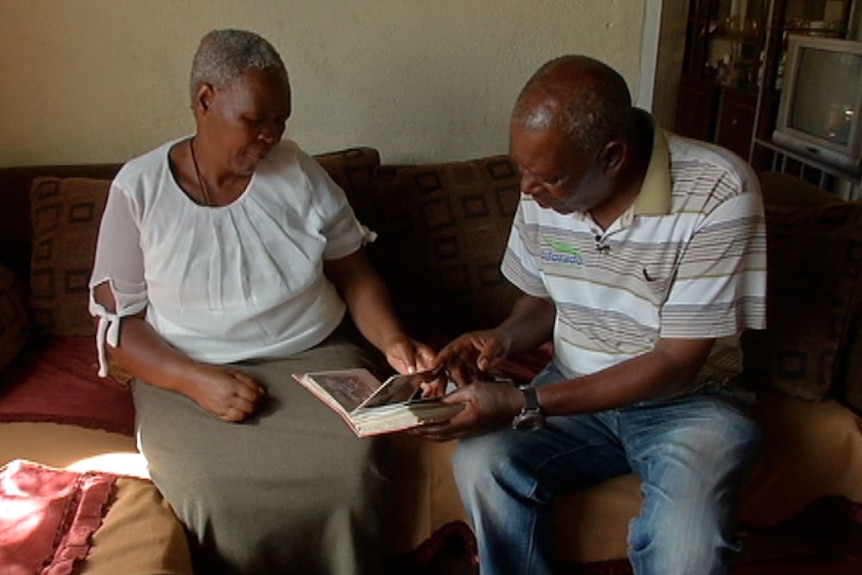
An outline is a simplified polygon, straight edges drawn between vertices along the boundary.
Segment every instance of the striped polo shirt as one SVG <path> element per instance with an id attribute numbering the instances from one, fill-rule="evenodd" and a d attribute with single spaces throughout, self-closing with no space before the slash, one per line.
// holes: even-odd
<path id="1" fill-rule="evenodd" d="M 654 124 L 654 145 L 646 176 L 636 202 L 604 231 L 587 213 L 562 214 L 540 207 L 530 196 L 522 194 L 501 267 L 503 274 L 526 294 L 555 301 L 554 351 L 556 363 L 568 378 L 590 374 L 652 350 L 660 338 L 722 338 L 708 361 L 724 373 L 733 377 L 742 368 L 737 336 L 745 329 L 764 329 L 766 311 L 766 239 L 762 200 L 757 177 L 746 163 L 725 149 L 665 133 Z"/>

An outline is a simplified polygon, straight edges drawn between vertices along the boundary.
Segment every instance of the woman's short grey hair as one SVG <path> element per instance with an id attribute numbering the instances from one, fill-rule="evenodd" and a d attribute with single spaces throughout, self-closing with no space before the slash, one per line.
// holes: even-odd
<path id="1" fill-rule="evenodd" d="M 210 84 L 217 88 L 224 88 L 239 76 L 250 70 L 280 69 L 286 73 L 286 68 L 279 54 L 267 40 L 252 32 L 230 29 L 210 31 L 202 39 L 193 60 L 191 72 L 191 96 L 193 101 L 200 85 L 204 83 Z"/>

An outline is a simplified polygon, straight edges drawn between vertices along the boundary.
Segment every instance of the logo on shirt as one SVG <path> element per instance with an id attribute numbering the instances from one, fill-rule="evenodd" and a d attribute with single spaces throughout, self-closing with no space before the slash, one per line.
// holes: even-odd
<path id="1" fill-rule="evenodd" d="M 570 246 L 544 236 L 544 241 L 550 246 L 542 249 L 540 256 L 543 261 L 557 264 L 574 265 L 584 265 L 584 260 L 580 251 L 577 247 Z"/>

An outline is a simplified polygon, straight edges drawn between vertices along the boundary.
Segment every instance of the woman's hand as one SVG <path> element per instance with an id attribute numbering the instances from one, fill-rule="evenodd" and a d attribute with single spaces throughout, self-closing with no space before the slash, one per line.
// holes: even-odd
<path id="1" fill-rule="evenodd" d="M 143 311 L 141 313 L 123 318 L 120 347 L 108 347 L 108 354 L 121 364 L 128 371 L 149 384 L 188 396 L 209 412 L 226 422 L 241 422 L 254 412 L 265 395 L 264 389 L 249 375 L 233 367 L 208 364 L 195 361 L 171 346 L 145 321 Z M 104 282 L 93 288 L 96 301 L 112 312 L 116 309 L 116 301 L 108 283 Z"/>
<path id="2" fill-rule="evenodd" d="M 405 374 L 430 369 L 435 354 L 431 348 L 409 337 L 396 315 L 391 303 L 388 291 L 381 278 L 372 266 L 361 249 L 349 255 L 338 259 L 324 261 L 324 271 L 346 303 L 354 323 L 366 339 L 384 354 L 389 364 L 399 372 Z"/>
<path id="3" fill-rule="evenodd" d="M 233 367 L 204 364 L 198 364 L 189 386 L 183 391 L 204 409 L 225 422 L 241 422 L 250 416 L 256 409 L 265 395 L 264 389 L 249 375 Z"/>
<path id="4" fill-rule="evenodd" d="M 435 354 L 432 348 L 402 333 L 398 333 L 385 340 L 384 351 L 388 363 L 400 373 L 405 374 L 431 369 Z M 441 376 L 433 381 L 421 384 L 422 398 L 442 396 L 445 391 L 447 380 L 441 369 Z"/>
<path id="5" fill-rule="evenodd" d="M 435 356 L 434 350 L 428 346 L 401 332 L 397 332 L 384 340 L 382 348 L 388 363 L 400 373 L 407 374 L 430 369 Z"/>

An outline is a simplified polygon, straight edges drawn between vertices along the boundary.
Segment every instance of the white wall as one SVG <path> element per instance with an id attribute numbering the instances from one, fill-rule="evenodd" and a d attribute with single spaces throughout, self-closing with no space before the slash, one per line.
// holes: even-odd
<path id="1" fill-rule="evenodd" d="M 188 67 L 200 37 L 212 28 L 233 27 L 255 30 L 272 42 L 287 62 L 294 89 L 294 114 L 289 123 L 289 134 L 311 153 L 359 145 L 377 146 L 386 162 L 461 160 L 505 151 L 508 115 L 515 96 L 527 77 L 545 60 L 564 53 L 581 52 L 601 58 L 620 70 L 637 96 L 641 78 L 641 51 L 646 5 L 658 0 L 289 0 L 0 0 L 0 166 L 36 164 L 124 161 L 167 140 L 191 132 L 194 126 L 188 104 Z"/>

